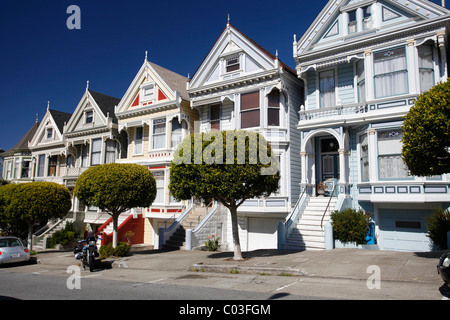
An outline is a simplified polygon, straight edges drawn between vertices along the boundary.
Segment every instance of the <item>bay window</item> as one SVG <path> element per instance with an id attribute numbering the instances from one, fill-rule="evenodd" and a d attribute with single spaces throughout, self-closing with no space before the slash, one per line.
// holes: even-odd
<path id="1" fill-rule="evenodd" d="M 335 77 L 334 70 L 327 70 L 329 71 L 320 72 L 319 74 L 320 104 L 320 108 L 324 108 L 331 107 L 336 105 L 335 94 Z"/>
<path id="2" fill-rule="evenodd" d="M 386 97 L 408 93 L 408 80 L 407 65 L 405 47 L 404 47 L 381 51 L 374 54 L 374 71 L 375 97 L 378 98 Z"/>
<path id="3" fill-rule="evenodd" d="M 38 160 L 38 166 L 37 175 L 38 177 L 42 177 L 44 176 L 45 164 L 45 155 L 39 155 Z"/>
<path id="4" fill-rule="evenodd" d="M 381 180 L 404 179 L 410 178 L 407 167 L 404 163 L 401 155 L 403 131 L 400 128 L 395 130 L 383 131 L 378 132 L 378 156 L 379 178 Z"/>
<path id="5" fill-rule="evenodd" d="M 175 148 L 181 143 L 182 139 L 182 123 L 179 123 L 178 118 L 174 118 L 173 120 L 172 118 L 172 123 L 171 142 L 171 148 Z"/>
<path id="6" fill-rule="evenodd" d="M 161 119 L 157 119 L 153 121 L 153 147 L 152 145 L 153 150 L 158 149 L 164 149 L 166 145 L 166 120 L 167 119 L 163 118 Z"/>
<path id="7" fill-rule="evenodd" d="M 58 156 L 53 156 L 49 158 L 48 171 L 48 176 L 56 176 L 57 166 L 57 160 Z"/>
<path id="8" fill-rule="evenodd" d="M 357 32 L 357 17 L 356 10 L 353 10 L 348 12 L 348 33 L 351 34 Z"/>
<path id="9" fill-rule="evenodd" d="M 258 127 L 260 126 L 260 98 L 259 90 L 255 92 L 247 93 L 241 95 L 241 128 L 245 128 Z"/>
<path id="10" fill-rule="evenodd" d="M 109 139 L 106 142 L 105 164 L 113 163 L 115 162 L 116 154 L 116 141 Z"/>

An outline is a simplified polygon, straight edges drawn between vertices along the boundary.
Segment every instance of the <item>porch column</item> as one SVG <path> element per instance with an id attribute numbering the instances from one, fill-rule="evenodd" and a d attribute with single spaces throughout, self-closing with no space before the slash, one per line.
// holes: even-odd
<path id="1" fill-rule="evenodd" d="M 345 155 L 346 153 L 345 148 L 340 148 L 338 149 L 339 155 L 339 166 L 340 178 L 338 183 L 341 187 L 342 186 L 346 185 L 347 181 L 346 180 L 346 162 Z"/>
<path id="2" fill-rule="evenodd" d="M 369 168 L 369 181 L 372 183 L 376 181 L 377 173 L 377 169 L 376 171 L 377 166 L 376 143 L 376 136 L 375 138 L 376 130 L 374 129 L 369 129 L 368 132 L 368 146 Z"/>
<path id="3" fill-rule="evenodd" d="M 306 152 L 302 151 L 301 153 L 300 151 L 301 161 L 301 185 L 302 187 L 306 187 L 307 181 L 307 158 L 308 154 Z"/>

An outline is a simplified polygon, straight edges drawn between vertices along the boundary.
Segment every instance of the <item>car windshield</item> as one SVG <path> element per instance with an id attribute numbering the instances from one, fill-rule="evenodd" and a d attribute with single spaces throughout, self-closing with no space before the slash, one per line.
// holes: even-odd
<path id="1" fill-rule="evenodd" d="M 22 244 L 20 240 L 16 238 L 2 238 L 4 239 L 0 239 L 0 248 L 3 247 L 7 247 L 22 246 Z"/>

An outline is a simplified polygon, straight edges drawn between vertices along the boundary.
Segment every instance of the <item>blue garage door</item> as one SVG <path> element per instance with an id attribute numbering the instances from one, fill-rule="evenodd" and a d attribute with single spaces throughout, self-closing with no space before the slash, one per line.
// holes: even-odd
<path id="1" fill-rule="evenodd" d="M 420 210 L 414 210 L 380 209 L 380 248 L 384 250 L 403 251 L 422 252 L 432 251 L 432 243 L 426 235 L 427 231 L 425 217 L 431 214 L 431 212 Z"/>

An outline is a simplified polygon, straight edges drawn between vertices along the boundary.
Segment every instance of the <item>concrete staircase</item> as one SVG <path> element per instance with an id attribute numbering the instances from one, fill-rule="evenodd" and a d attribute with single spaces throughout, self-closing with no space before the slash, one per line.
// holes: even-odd
<path id="1" fill-rule="evenodd" d="M 46 244 L 47 238 L 49 238 L 56 232 L 61 230 L 65 228 L 66 224 L 66 222 L 72 222 L 72 220 L 70 219 L 65 219 L 58 221 L 56 225 L 52 225 L 48 227 L 50 228 L 39 236 L 34 235 L 33 238 L 34 238 L 33 242 L 36 241 L 33 245 L 33 248 L 40 249 L 46 249 Z"/>
<path id="2" fill-rule="evenodd" d="M 296 250 L 318 250 L 325 249 L 324 229 L 321 225 L 322 217 L 330 200 L 330 203 L 323 220 L 323 227 L 330 220 L 330 214 L 334 209 L 337 199 L 335 198 L 330 199 L 329 197 L 311 197 L 302 214 L 296 226 L 292 232 L 286 244 L 283 245 L 283 249 Z"/>
<path id="3" fill-rule="evenodd" d="M 195 207 L 183 220 L 180 226 L 163 246 L 163 249 L 168 250 L 180 250 L 185 248 L 186 240 L 186 229 L 194 229 L 203 219 L 207 215 L 208 209 L 205 207 Z"/>
<path id="4" fill-rule="evenodd" d="M 128 211 L 119 215 L 118 220 L 118 227 L 120 227 L 123 222 L 130 216 L 130 213 Z M 113 221 L 111 221 L 105 228 L 103 231 L 104 233 L 109 235 L 109 234 L 113 233 L 114 229 L 113 228 Z"/>

